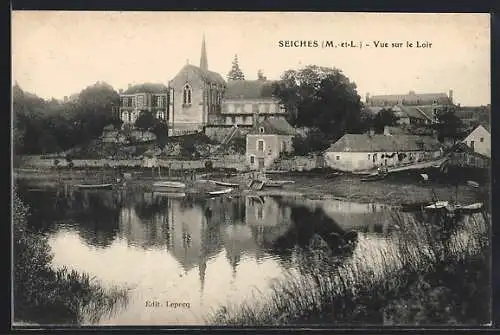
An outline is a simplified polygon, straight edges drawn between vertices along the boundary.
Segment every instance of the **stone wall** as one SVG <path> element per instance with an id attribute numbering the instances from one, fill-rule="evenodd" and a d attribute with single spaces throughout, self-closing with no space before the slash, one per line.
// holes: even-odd
<path id="1" fill-rule="evenodd" d="M 323 168 L 325 165 L 323 157 L 320 155 L 311 155 L 309 156 L 295 156 L 283 158 L 278 158 L 273 164 L 271 168 L 272 170 L 287 171 L 309 171 L 313 169 L 319 168 Z"/>
<path id="2" fill-rule="evenodd" d="M 175 170 L 184 169 L 200 169 L 205 167 L 205 162 L 212 161 L 214 168 L 233 168 L 239 171 L 246 171 L 247 167 L 245 163 L 245 155 L 221 155 L 204 159 L 194 160 L 161 159 L 157 159 L 157 162 L 160 167 L 167 168 L 167 167 Z M 111 167 L 144 167 L 144 159 L 113 160 L 105 159 L 75 159 L 72 160 L 74 168 L 97 167 L 101 167 L 107 165 Z M 21 157 L 19 166 L 23 168 L 53 168 L 55 167 L 54 163 L 55 159 L 43 159 L 38 156 L 32 156 L 28 157 Z M 58 159 L 60 167 L 68 167 L 68 162 L 64 159 Z"/>

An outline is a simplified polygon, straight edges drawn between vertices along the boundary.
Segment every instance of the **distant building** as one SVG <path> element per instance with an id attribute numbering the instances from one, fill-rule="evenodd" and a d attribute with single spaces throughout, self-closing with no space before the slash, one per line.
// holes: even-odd
<path id="1" fill-rule="evenodd" d="M 246 153 L 247 163 L 252 170 L 262 170 L 271 166 L 275 159 L 279 157 L 281 153 L 293 151 L 293 146 L 292 139 L 296 134 L 295 129 L 285 120 L 281 118 L 270 118 L 257 123 L 256 127 L 246 135 Z"/>
<path id="2" fill-rule="evenodd" d="M 324 153 L 325 163 L 329 167 L 343 171 L 357 171 L 374 169 L 382 165 L 387 166 L 395 166 L 434 159 L 442 156 L 442 145 L 434 138 L 429 136 L 407 135 L 391 135 L 386 132 L 385 134 L 346 134 L 327 149 Z"/>
<path id="3" fill-rule="evenodd" d="M 444 93 L 418 93 L 418 94 L 411 90 L 408 94 L 378 95 L 371 96 L 370 94 L 366 94 L 366 102 L 365 102 L 367 106 L 388 106 L 388 107 L 396 105 L 415 106 L 438 105 L 453 105 L 453 92 L 451 89 L 448 94 Z"/>
<path id="4" fill-rule="evenodd" d="M 490 133 L 486 128 L 480 125 L 472 131 L 462 142 L 468 146 L 475 152 L 479 153 L 488 157 L 491 157 L 491 137 Z"/>
<path id="5" fill-rule="evenodd" d="M 271 117 L 276 118 L 284 118 L 286 112 L 280 101 L 273 93 L 275 81 L 259 80 L 237 80 L 228 82 L 222 103 L 222 109 L 220 117 L 214 123 L 221 123 L 227 125 L 250 126 L 254 126 L 259 122 Z"/>
<path id="6" fill-rule="evenodd" d="M 130 88 L 120 95 L 120 99 L 119 116 L 124 124 L 134 124 L 141 112 L 145 111 L 153 113 L 156 118 L 166 121 L 167 115 L 168 92 L 145 92 L 129 93 L 133 87 Z"/>

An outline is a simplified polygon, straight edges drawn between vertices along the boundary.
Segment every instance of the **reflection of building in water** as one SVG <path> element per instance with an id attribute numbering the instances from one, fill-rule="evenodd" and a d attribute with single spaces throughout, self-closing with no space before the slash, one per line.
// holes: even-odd
<path id="1" fill-rule="evenodd" d="M 371 233 L 386 233 L 395 215 L 405 215 L 405 213 L 397 213 L 388 206 L 382 204 L 362 203 L 351 202 L 332 199 L 320 200 L 316 200 L 300 198 L 288 199 L 287 203 L 306 206 L 312 210 L 319 208 L 323 210 L 325 214 L 335 221 L 341 227 L 346 230 L 356 230 Z"/>
<path id="2" fill-rule="evenodd" d="M 292 221 L 291 218 L 291 208 L 281 202 L 278 198 L 268 197 L 256 197 L 250 196 L 246 198 L 246 222 L 251 227 L 254 238 L 259 247 L 256 256 L 259 261 L 263 256 L 263 246 L 272 244 L 276 239 L 284 234 L 290 227 Z"/>
<path id="3" fill-rule="evenodd" d="M 245 254 L 256 254 L 259 248 L 252 234 L 252 230 L 248 225 L 240 224 L 235 224 L 233 225 L 224 225 L 220 227 L 223 242 L 226 253 L 226 258 L 230 264 L 233 272 L 233 278 L 236 274 L 237 268 L 244 253 Z"/>

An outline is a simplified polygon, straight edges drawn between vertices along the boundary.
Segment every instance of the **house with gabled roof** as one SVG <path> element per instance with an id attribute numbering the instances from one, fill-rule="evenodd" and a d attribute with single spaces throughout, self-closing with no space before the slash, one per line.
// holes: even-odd
<path id="1" fill-rule="evenodd" d="M 396 135 L 392 135 L 387 132 L 384 134 L 346 134 L 328 148 L 323 155 L 327 166 L 331 168 L 343 171 L 357 171 L 370 170 L 382 166 L 393 167 L 435 159 L 441 157 L 443 153 L 443 145 L 433 137 L 429 136 L 408 135 L 404 134 Z"/>
<path id="2" fill-rule="evenodd" d="M 491 158 L 491 133 L 482 125 L 478 125 L 462 142 L 468 146 L 475 152 Z"/>
<path id="3" fill-rule="evenodd" d="M 263 170 L 271 166 L 274 161 L 283 153 L 288 153 L 293 151 L 293 144 L 292 139 L 297 134 L 295 129 L 283 118 L 269 118 L 256 123 L 256 125 L 246 136 L 246 158 L 248 166 L 253 170 Z"/>

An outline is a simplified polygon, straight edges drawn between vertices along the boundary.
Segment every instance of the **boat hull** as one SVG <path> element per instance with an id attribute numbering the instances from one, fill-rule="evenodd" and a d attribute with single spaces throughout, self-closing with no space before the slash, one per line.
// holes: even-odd
<path id="1" fill-rule="evenodd" d="M 112 189 L 113 184 L 79 184 L 74 186 L 78 187 L 76 188 L 83 189 L 91 190 L 106 189 Z"/>
<path id="2" fill-rule="evenodd" d="M 226 188 L 228 189 L 213 191 L 208 191 L 207 194 L 212 196 L 221 195 L 229 193 L 234 189 L 230 188 Z"/>

